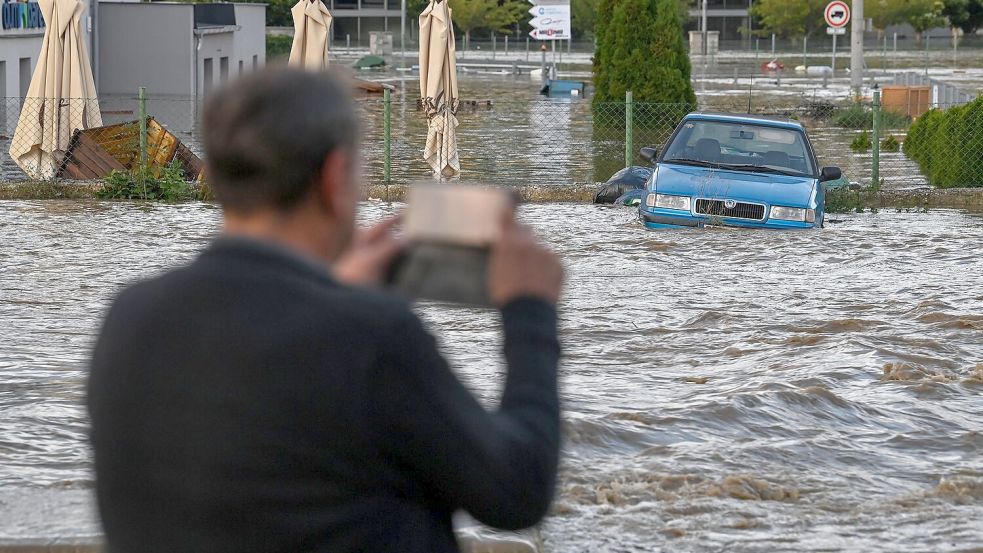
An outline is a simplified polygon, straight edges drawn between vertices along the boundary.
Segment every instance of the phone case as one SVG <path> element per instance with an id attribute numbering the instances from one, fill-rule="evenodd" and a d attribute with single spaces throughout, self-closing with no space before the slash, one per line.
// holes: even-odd
<path id="1" fill-rule="evenodd" d="M 505 190 L 464 184 L 416 184 L 411 187 L 408 194 L 408 204 L 404 219 L 404 233 L 409 246 L 393 265 L 388 280 L 392 289 L 410 300 L 422 299 L 491 307 L 487 289 L 487 276 L 489 247 L 498 238 L 503 218 L 515 208 L 515 196 Z"/>

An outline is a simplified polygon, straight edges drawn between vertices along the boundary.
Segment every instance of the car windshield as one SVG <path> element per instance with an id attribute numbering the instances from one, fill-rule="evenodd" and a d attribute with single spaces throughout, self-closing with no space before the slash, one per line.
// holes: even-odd
<path id="1" fill-rule="evenodd" d="M 735 122 L 690 119 L 684 122 L 682 127 L 666 150 L 662 161 L 676 163 L 717 167 L 777 174 L 800 175 L 812 175 L 816 173 L 812 158 L 806 145 L 804 133 L 798 130 Z"/>

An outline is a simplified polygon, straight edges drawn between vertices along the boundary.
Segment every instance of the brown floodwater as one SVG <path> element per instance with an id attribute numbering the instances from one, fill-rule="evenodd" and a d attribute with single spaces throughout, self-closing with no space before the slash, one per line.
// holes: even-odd
<path id="1" fill-rule="evenodd" d="M 555 505 L 539 532 L 546 551 L 966 551 L 983 547 L 983 263 L 983 217 L 955 211 L 837 215 L 825 230 L 810 232 L 737 231 L 716 229 L 658 232 L 642 229 L 631 210 L 569 204 L 523 205 L 521 214 L 564 258 L 570 278 L 561 310 L 565 357 L 561 369 L 565 430 L 563 465 Z M 91 505 L 92 473 L 83 398 L 87 356 L 108 302 L 124 284 L 191 259 L 217 231 L 219 212 L 213 206 L 49 201 L 0 204 L 0 539 L 99 536 Z M 501 388 L 504 368 L 497 355 L 502 343 L 494 312 L 431 304 L 418 307 L 465 383 L 491 407 Z M 363 218 L 374 220 L 396 209 L 380 202 L 363 205 Z"/>

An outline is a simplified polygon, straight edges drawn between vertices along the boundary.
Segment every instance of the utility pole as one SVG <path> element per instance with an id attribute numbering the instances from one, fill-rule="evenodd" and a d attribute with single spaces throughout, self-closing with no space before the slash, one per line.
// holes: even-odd
<path id="1" fill-rule="evenodd" d="M 406 0 L 402 0 L 401 3 L 401 65 L 405 66 L 406 62 L 406 20 L 407 4 Z"/>
<path id="2" fill-rule="evenodd" d="M 707 4 L 708 0 L 702 0 L 701 13 L 701 29 L 702 33 L 701 40 L 701 52 L 705 57 L 708 53 L 708 42 L 707 38 L 708 34 L 707 23 L 708 25 Z"/>
<path id="3" fill-rule="evenodd" d="M 863 85 L 864 73 L 864 33 L 866 25 L 866 21 L 864 15 L 864 0 L 852 0 L 851 28 L 851 87 L 857 97 Z"/>

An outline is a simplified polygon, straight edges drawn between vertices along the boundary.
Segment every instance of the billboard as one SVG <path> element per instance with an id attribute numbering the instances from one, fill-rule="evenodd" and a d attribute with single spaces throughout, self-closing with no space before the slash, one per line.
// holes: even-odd
<path id="1" fill-rule="evenodd" d="M 534 17 L 529 24 L 534 28 L 530 33 L 531 37 L 538 40 L 568 40 L 572 38 L 571 29 L 571 13 L 569 1 L 560 3 L 546 3 L 534 5 L 528 12 Z"/>

